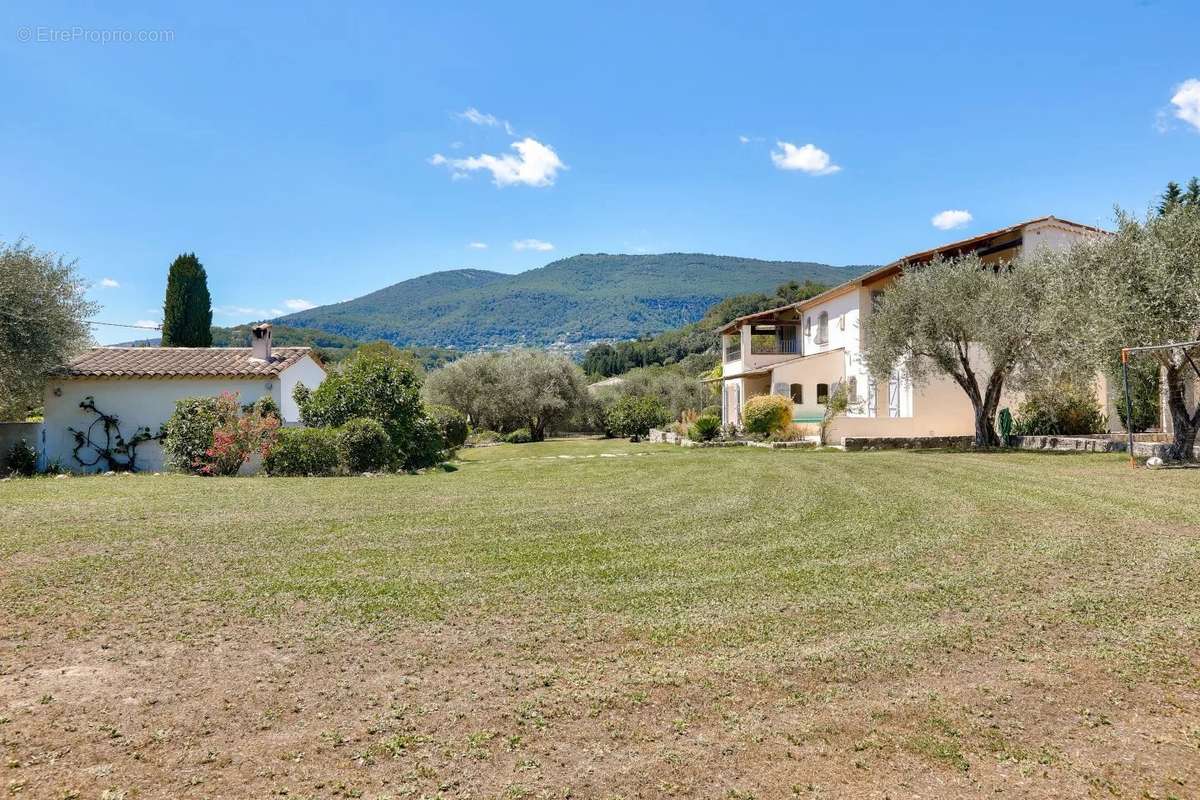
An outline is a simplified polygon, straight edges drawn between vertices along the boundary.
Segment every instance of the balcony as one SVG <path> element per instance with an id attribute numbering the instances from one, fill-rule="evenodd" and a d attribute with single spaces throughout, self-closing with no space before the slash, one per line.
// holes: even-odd
<path id="1" fill-rule="evenodd" d="M 724 346 L 724 363 L 729 363 L 741 359 L 741 348 L 740 335 L 727 341 Z"/>
<path id="2" fill-rule="evenodd" d="M 799 355 L 801 351 L 800 341 L 797 333 L 797 327 L 793 325 L 756 325 L 751 327 L 751 353 L 755 355 Z"/>

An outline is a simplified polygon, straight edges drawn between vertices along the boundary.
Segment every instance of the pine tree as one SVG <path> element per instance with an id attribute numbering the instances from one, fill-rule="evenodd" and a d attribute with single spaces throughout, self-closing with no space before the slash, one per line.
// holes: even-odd
<path id="1" fill-rule="evenodd" d="M 206 271 L 193 253 L 179 255 L 172 264 L 169 271 L 164 304 L 162 347 L 209 347 L 212 343 L 211 324 L 212 320 L 211 299 L 207 284 Z"/>
<path id="2" fill-rule="evenodd" d="M 1178 183 L 1170 181 L 1162 195 L 1158 208 L 1158 213 L 1163 216 L 1179 205 L 1183 197 L 1183 194 Z"/>
<path id="3" fill-rule="evenodd" d="M 1200 179 L 1194 176 L 1189 181 L 1183 196 L 1183 203 L 1188 206 L 1193 207 L 1200 207 Z"/>

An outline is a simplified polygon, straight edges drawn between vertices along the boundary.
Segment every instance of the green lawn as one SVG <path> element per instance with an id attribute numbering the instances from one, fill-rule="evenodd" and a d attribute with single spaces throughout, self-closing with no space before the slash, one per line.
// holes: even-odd
<path id="1" fill-rule="evenodd" d="M 19 480 L 0 483 L 0 724 L 10 791 L 46 798 L 125 791 L 128 796 L 263 796 L 538 796 L 835 797 L 893 791 L 893 796 L 985 796 L 1008 787 L 1014 795 L 1192 797 L 1200 793 L 1200 576 L 1200 471 L 1132 471 L 1120 456 L 893 452 L 857 453 L 677 448 L 606 441 L 566 441 L 463 451 L 454 471 L 364 479 L 202 479 L 169 475 Z"/>

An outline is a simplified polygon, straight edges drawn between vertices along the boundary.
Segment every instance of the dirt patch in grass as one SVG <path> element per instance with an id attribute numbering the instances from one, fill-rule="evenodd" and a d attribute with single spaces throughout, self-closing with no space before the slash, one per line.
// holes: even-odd
<path id="1" fill-rule="evenodd" d="M 1200 797 L 1200 506 L 1177 502 L 1192 486 L 1193 474 L 1132 472 L 1116 457 L 695 450 L 605 442 L 554 442 L 465 452 L 458 472 L 365 480 L 108 478 L 7 482 L 0 493 L 0 793 L 37 798 L 370 797 L 375 798 Z"/>
<path id="2" fill-rule="evenodd" d="M 461 619 L 398 627 L 384 634 L 351 629 L 311 631 L 300 619 L 224 624 L 218 609 L 193 608 L 186 617 L 117 615 L 125 621 L 64 637 L 62 629 L 4 617 L 0 703 L 8 791 L 30 797 L 301 797 L 977 797 L 1195 796 L 1200 784 L 1200 697 L 1188 676 L 1153 686 L 1130 681 L 1065 654 L 1051 662 L 1018 652 L 948 651 L 907 669 L 878 670 L 856 682 L 833 681 L 819 664 L 763 662 L 751 648 L 700 653 L 623 636 L 615 619 L 580 627 L 551 624 L 542 619 Z"/>

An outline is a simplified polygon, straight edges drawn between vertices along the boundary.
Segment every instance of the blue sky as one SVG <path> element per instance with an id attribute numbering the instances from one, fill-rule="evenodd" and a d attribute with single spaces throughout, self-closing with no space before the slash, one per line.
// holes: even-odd
<path id="1" fill-rule="evenodd" d="M 1200 82 L 1197 3 L 1164 2 L 827 4 L 427 4 L 423 10 L 360 2 L 352 9 L 294 2 L 248 10 L 240 4 L 8 3 L 0 14 L 0 85 L 8 105 L 0 130 L 0 240 L 19 238 L 76 259 L 110 322 L 158 319 L 167 267 L 177 253 L 194 250 L 207 267 L 219 324 L 234 324 L 307 303 L 335 302 L 432 270 L 467 266 L 515 272 L 580 252 L 694 251 L 845 264 L 883 262 L 912 251 L 1046 213 L 1103 225 L 1115 204 L 1142 210 L 1167 181 L 1200 173 Z M 969 211 L 943 219 L 962 226 L 941 230 L 931 222 L 942 211 Z M 128 339 L 129 331 L 97 329 L 102 343 Z"/>

